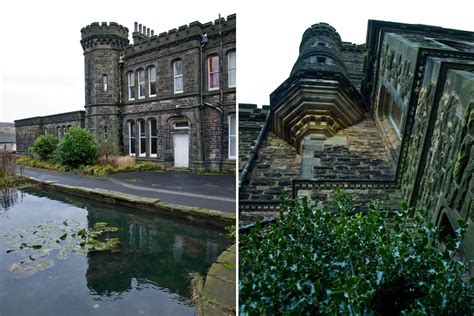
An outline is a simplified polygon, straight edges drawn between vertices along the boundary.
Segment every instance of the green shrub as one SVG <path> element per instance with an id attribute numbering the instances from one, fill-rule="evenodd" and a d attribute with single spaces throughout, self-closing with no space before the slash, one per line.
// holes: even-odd
<path id="1" fill-rule="evenodd" d="M 473 278 L 469 284 L 462 281 L 468 268 L 456 258 L 467 224 L 460 220 L 455 239 L 448 236 L 442 244 L 438 239 L 440 232 L 431 222 L 426 211 L 418 211 L 414 214 L 405 206 L 401 211 L 385 212 L 375 205 L 371 205 L 368 212 L 362 213 L 355 212 L 348 197 L 337 191 L 337 209 L 320 208 L 304 199 L 300 201 L 282 201 L 280 219 L 264 228 L 259 224 L 247 234 L 240 236 L 240 280 L 239 284 L 240 310 L 242 315 L 271 315 L 275 314 L 304 315 L 395 315 L 409 313 L 416 315 L 471 315 L 474 311 Z"/>
<path id="2" fill-rule="evenodd" d="M 63 165 L 76 168 L 82 165 L 87 165 L 94 164 L 97 159 L 97 144 L 89 130 L 78 127 L 72 127 L 64 136 L 60 141 L 57 148 L 57 157 L 60 163 Z"/>
<path id="3" fill-rule="evenodd" d="M 50 160 L 53 158 L 53 154 L 56 149 L 59 142 L 59 140 L 56 136 L 50 135 L 40 135 L 34 142 L 31 148 L 32 150 L 41 160 L 46 161 Z"/>

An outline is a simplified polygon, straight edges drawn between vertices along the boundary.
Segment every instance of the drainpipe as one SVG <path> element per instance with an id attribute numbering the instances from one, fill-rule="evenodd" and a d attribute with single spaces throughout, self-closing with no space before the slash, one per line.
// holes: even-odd
<path id="1" fill-rule="evenodd" d="M 219 73 L 219 87 L 220 93 L 219 106 L 221 110 L 220 121 L 220 157 L 219 170 L 221 174 L 223 171 L 223 166 L 224 154 L 223 150 L 224 146 L 224 119 L 225 112 L 224 114 L 223 99 L 223 88 L 222 90 L 223 84 L 222 76 L 223 70 L 223 41 L 221 29 L 221 16 L 219 13 L 219 33 L 220 45 L 219 68 L 220 66 Z"/>
<path id="2" fill-rule="evenodd" d="M 201 160 L 204 165 L 204 171 L 207 172 L 207 167 L 205 159 L 204 137 L 203 130 L 203 111 L 204 107 L 203 94 L 203 72 L 204 74 L 203 67 L 203 50 L 204 46 L 208 43 L 208 39 L 207 34 L 203 34 L 201 39 L 200 48 L 200 98 L 199 111 L 200 131 L 200 135 L 201 153 L 200 151 L 201 156 Z"/>
<path id="3" fill-rule="evenodd" d="M 118 105 L 119 103 L 118 114 L 119 120 L 120 122 L 118 130 L 118 143 L 119 147 L 118 150 L 118 154 L 125 154 L 123 138 L 122 135 L 123 135 L 122 120 L 122 95 L 123 91 L 122 86 L 122 78 L 124 63 L 124 54 L 121 54 L 119 58 L 119 96 Z"/>

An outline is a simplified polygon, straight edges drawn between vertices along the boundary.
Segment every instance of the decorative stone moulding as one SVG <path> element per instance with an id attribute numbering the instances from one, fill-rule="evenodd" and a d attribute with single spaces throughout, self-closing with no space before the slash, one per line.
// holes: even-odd
<path id="1" fill-rule="evenodd" d="M 295 79 L 289 89 L 284 89 L 278 98 L 271 97 L 272 111 L 272 125 L 275 133 L 290 144 L 301 154 L 301 143 L 305 136 L 312 135 L 316 138 L 325 139 L 333 136 L 339 131 L 357 123 L 362 120 L 364 113 L 364 108 L 362 99 L 356 90 L 345 87 L 348 81 L 342 83 L 336 80 L 320 79 L 315 79 L 310 77 L 304 76 L 290 79 Z"/>
<path id="2" fill-rule="evenodd" d="M 312 26 L 305 31 L 300 46 L 299 56 L 291 72 L 290 77 L 271 94 L 272 127 L 275 133 L 294 147 L 300 155 L 302 151 L 301 144 L 303 139 L 310 134 L 313 139 L 325 139 L 333 136 L 340 130 L 357 123 L 363 119 L 365 104 L 361 95 L 348 79 L 347 71 L 341 57 L 341 38 L 333 27 L 325 23 L 320 23 Z"/>

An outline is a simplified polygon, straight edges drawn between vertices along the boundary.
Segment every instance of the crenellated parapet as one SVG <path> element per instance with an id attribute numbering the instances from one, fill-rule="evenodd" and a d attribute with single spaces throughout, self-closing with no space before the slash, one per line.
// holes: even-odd
<path id="1" fill-rule="evenodd" d="M 132 56 L 146 52 L 153 49 L 158 49 L 178 42 L 190 40 L 193 38 L 200 39 L 203 34 L 207 34 L 209 39 L 219 36 L 219 32 L 223 35 L 230 32 L 235 32 L 236 26 L 236 14 L 227 16 L 227 18 L 218 19 L 203 24 L 197 21 L 160 33 L 156 35 L 150 31 L 146 30 L 141 32 L 138 31 L 133 33 L 134 39 L 134 45 L 128 46 L 125 52 L 125 57 Z"/>
<path id="2" fill-rule="evenodd" d="M 128 37 L 128 28 L 125 27 L 117 23 L 113 22 L 108 23 L 106 22 L 98 23 L 100 22 L 95 22 L 81 29 L 81 45 L 85 52 L 93 49 L 99 46 L 106 45 L 116 49 L 122 49 L 128 46 L 129 42 Z"/>

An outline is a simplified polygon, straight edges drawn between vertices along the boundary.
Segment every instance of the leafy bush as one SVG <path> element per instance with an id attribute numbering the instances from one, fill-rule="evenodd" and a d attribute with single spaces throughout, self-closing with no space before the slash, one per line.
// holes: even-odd
<path id="1" fill-rule="evenodd" d="M 40 135 L 34 142 L 32 146 L 32 150 L 41 160 L 46 161 L 51 160 L 59 142 L 59 140 L 56 136 L 50 135 Z"/>
<path id="2" fill-rule="evenodd" d="M 241 264 L 239 290 L 241 314 L 262 315 L 284 314 L 363 315 L 396 315 L 407 312 L 416 315 L 470 315 L 474 310 L 473 278 L 469 284 L 462 281 L 468 268 L 456 258 L 467 225 L 461 220 L 455 238 L 448 237 L 442 244 L 438 241 L 440 231 L 432 224 L 426 211 L 418 211 L 413 215 L 405 205 L 401 211 L 385 212 L 376 205 L 371 205 L 367 213 L 358 213 L 352 208 L 350 198 L 336 191 L 337 210 L 319 208 L 304 199 L 300 201 L 282 201 L 280 218 L 274 223 L 264 228 L 259 224 L 247 234 L 240 237 L 240 256 Z"/>
<path id="3" fill-rule="evenodd" d="M 76 126 L 68 130 L 68 131 L 60 141 L 57 148 L 57 156 L 60 163 L 70 167 L 78 167 L 81 165 L 90 165 L 95 163 L 97 159 L 97 144 L 89 130 Z"/>

